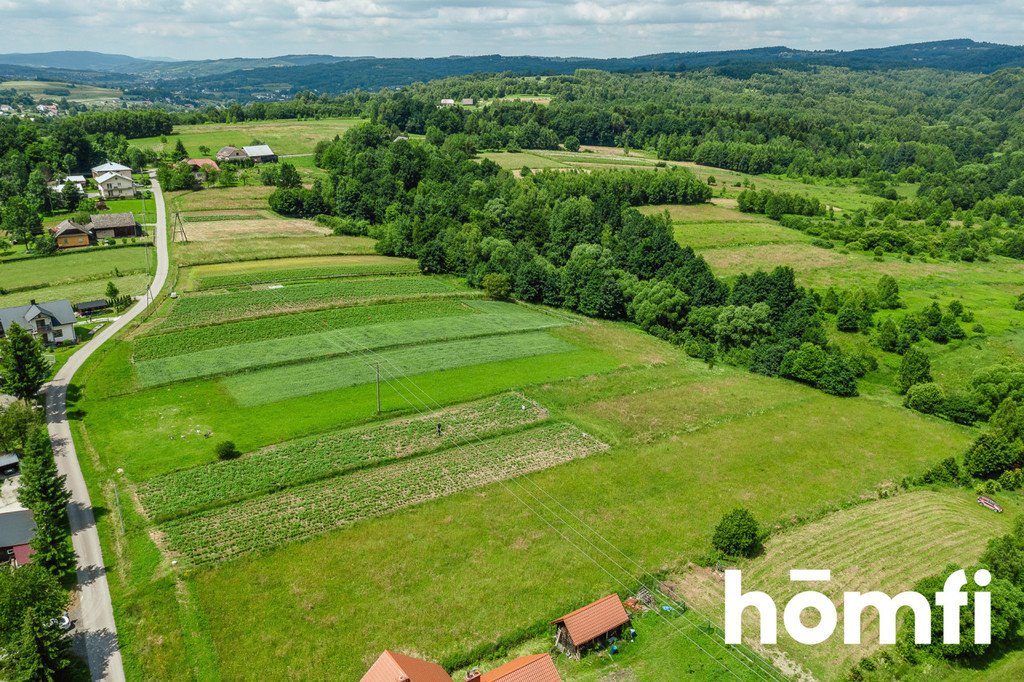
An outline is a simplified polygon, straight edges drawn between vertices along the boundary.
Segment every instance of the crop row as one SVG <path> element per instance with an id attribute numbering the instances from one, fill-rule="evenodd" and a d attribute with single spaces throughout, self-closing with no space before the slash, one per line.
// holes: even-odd
<path id="1" fill-rule="evenodd" d="M 461 290 L 453 284 L 438 278 L 416 277 L 342 279 L 293 284 L 277 287 L 220 293 L 186 295 L 176 301 L 168 317 L 161 325 L 163 329 L 176 329 L 268 315 L 320 305 L 340 304 L 348 301 L 371 300 L 399 296 L 453 294 Z"/>
<path id="2" fill-rule="evenodd" d="M 464 301 L 448 299 L 402 301 L 389 304 L 362 306 L 352 306 L 266 317 L 143 336 L 136 340 L 133 353 L 136 362 L 237 345 L 240 341 L 251 342 L 307 335 L 311 330 L 347 328 L 370 324 L 434 318 L 442 318 L 473 314 L 475 308 Z"/>
<path id="3" fill-rule="evenodd" d="M 323 331 L 324 327 L 306 329 L 315 332 L 300 336 L 241 343 L 225 348 L 217 348 L 139 362 L 138 368 L 139 383 L 147 387 L 165 383 L 226 374 L 272 365 L 279 365 L 401 345 L 410 345 L 487 335 L 537 330 L 565 324 L 562 320 L 539 311 L 505 303 L 503 308 L 493 312 L 464 316 L 454 325 L 447 317 L 390 322 Z"/>
<path id="4" fill-rule="evenodd" d="M 262 369 L 226 377 L 222 381 L 229 394 L 240 404 L 248 406 L 264 404 L 371 382 L 375 380 L 375 366 L 380 365 L 382 381 L 388 383 L 405 376 L 510 359 L 573 351 L 576 347 L 545 332 L 521 333 L 426 344 L 344 356 L 322 360 Z"/>
<path id="5" fill-rule="evenodd" d="M 200 290 L 281 282 L 360 276 L 413 274 L 420 273 L 416 261 L 395 259 L 394 263 L 363 263 L 341 264 L 327 266 L 260 270 L 249 272 L 199 276 L 196 281 L 195 288 Z"/>
<path id="6" fill-rule="evenodd" d="M 219 461 L 158 476 L 138 486 L 140 499 L 151 519 L 162 520 L 230 504 L 237 501 L 341 474 L 356 469 L 456 445 L 467 440 L 514 430 L 545 419 L 548 413 L 540 405 L 516 393 L 508 393 L 478 401 L 446 408 L 427 415 L 402 419 L 298 439 L 257 451 L 237 460 Z M 442 428 L 439 436 L 436 427 L 439 423 Z"/>
<path id="7" fill-rule="evenodd" d="M 291 541 L 307 539 L 361 520 L 473 488 L 527 474 L 590 455 L 607 447 L 570 424 L 554 423 L 496 438 L 471 446 L 460 447 L 351 473 L 195 515 L 171 520 L 160 525 L 170 551 L 189 560 L 193 565 L 203 565 L 234 559 L 253 552 L 266 551 Z"/>

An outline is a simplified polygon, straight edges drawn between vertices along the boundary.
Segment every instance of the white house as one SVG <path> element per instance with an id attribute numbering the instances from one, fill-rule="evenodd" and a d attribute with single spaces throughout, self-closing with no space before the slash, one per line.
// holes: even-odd
<path id="1" fill-rule="evenodd" d="M 135 196 L 135 186 L 134 182 L 131 178 L 114 172 L 110 172 L 96 178 L 96 182 L 99 189 L 100 195 L 103 199 L 130 198 Z"/>
<path id="2" fill-rule="evenodd" d="M 74 324 L 76 317 L 71 304 L 67 299 L 38 303 L 34 299 L 27 305 L 4 308 L 0 308 L 0 337 L 6 336 L 15 324 L 30 332 L 48 344 L 74 343 L 76 339 Z"/>
<path id="3" fill-rule="evenodd" d="M 118 174 L 130 180 L 132 179 L 132 169 L 128 167 L 108 160 L 107 162 L 91 169 L 92 177 L 98 179 L 104 175 L 113 174 Z"/>

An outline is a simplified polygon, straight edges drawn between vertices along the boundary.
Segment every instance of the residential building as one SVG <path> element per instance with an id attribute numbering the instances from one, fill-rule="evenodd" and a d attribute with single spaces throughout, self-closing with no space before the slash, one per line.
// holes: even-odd
<path id="1" fill-rule="evenodd" d="M 140 235 L 141 229 L 132 212 L 121 212 L 117 213 L 106 213 L 93 215 L 90 222 L 86 227 L 90 229 L 97 240 L 101 239 L 135 237 Z"/>
<path id="2" fill-rule="evenodd" d="M 265 163 L 275 163 L 279 160 L 277 156 L 268 145 L 256 145 L 252 146 L 244 146 L 243 151 L 255 164 Z"/>
<path id="3" fill-rule="evenodd" d="M 92 241 L 92 237 L 90 229 L 71 220 L 65 220 L 54 227 L 50 228 L 50 232 L 54 236 L 56 243 L 58 249 L 65 249 L 91 246 Z"/>
<path id="4" fill-rule="evenodd" d="M 135 196 L 135 182 L 130 178 L 118 173 L 109 172 L 96 178 L 96 182 L 99 189 L 100 196 L 104 199 L 130 198 Z"/>
<path id="5" fill-rule="evenodd" d="M 17 492 L 20 476 L 14 476 L 0 480 L 0 564 L 11 562 L 16 566 L 30 563 L 33 552 L 29 544 L 34 537 L 36 527 L 31 511 L 24 507 L 17 499 Z"/>
<path id="6" fill-rule="evenodd" d="M 51 185 L 51 189 L 57 192 L 62 192 L 67 183 L 71 183 L 75 185 L 80 193 L 84 193 L 86 186 L 86 178 L 81 175 L 71 175 L 57 180 Z"/>
<path id="7" fill-rule="evenodd" d="M 473 98 L 465 98 L 461 100 L 461 104 L 464 106 L 472 106 L 476 103 L 475 102 Z"/>
<path id="8" fill-rule="evenodd" d="M 450 98 L 444 98 L 440 100 L 440 105 L 438 106 L 445 107 L 450 107 L 455 105 L 455 100 Z"/>
<path id="9" fill-rule="evenodd" d="M 126 166 L 108 160 L 107 162 L 91 169 L 92 178 L 97 179 L 105 175 L 112 173 L 120 175 L 130 180 L 132 179 L 132 169 Z"/>
<path id="10" fill-rule="evenodd" d="M 210 171 L 220 171 L 218 164 L 213 160 L 205 158 L 199 158 L 197 159 L 189 159 L 185 161 L 192 169 L 194 177 L 198 180 L 205 182 Z"/>
<path id="11" fill-rule="evenodd" d="M 232 161 L 234 162 L 247 160 L 249 158 L 242 149 L 232 146 L 225 146 L 219 150 L 216 156 L 217 161 Z"/>
<path id="12" fill-rule="evenodd" d="M 451 678 L 440 665 L 395 652 L 386 650 L 381 655 L 362 678 L 360 682 L 453 682 Z"/>
<path id="13" fill-rule="evenodd" d="M 583 650 L 603 639 L 619 633 L 630 621 L 621 600 L 617 594 L 612 594 L 570 613 L 552 622 L 557 626 L 555 645 L 569 656 L 579 658 Z"/>
<path id="14" fill-rule="evenodd" d="M 66 299 L 39 303 L 33 300 L 27 305 L 4 308 L 0 308 L 0 337 L 6 336 L 14 324 L 28 331 L 48 344 L 54 345 L 66 343 L 74 343 L 76 339 L 74 325 L 76 318 L 70 302 Z"/>

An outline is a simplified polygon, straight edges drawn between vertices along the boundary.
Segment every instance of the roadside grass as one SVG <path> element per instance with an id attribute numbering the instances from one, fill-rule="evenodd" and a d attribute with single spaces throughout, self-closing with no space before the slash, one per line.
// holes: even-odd
<path id="1" fill-rule="evenodd" d="M 556 354 L 566 354 L 577 349 L 571 344 L 541 331 L 431 343 L 378 351 L 369 357 L 357 350 L 351 354 L 314 362 L 255 370 L 247 373 L 229 376 L 221 380 L 225 390 L 241 406 L 260 405 L 308 395 L 327 392 L 374 381 L 375 363 L 380 365 L 382 380 L 402 386 L 401 378 L 410 376 L 508 360 Z"/>
<path id="2" fill-rule="evenodd" d="M 869 608 L 862 616 L 862 645 L 844 645 L 841 629 L 843 621 L 842 592 L 849 591 L 865 592 L 878 590 L 891 596 L 912 588 L 916 581 L 942 571 L 951 562 L 967 567 L 977 560 L 989 539 L 1009 531 L 1014 513 L 1024 508 L 1020 494 L 996 496 L 1009 512 L 1000 516 L 978 505 L 970 491 L 945 489 L 936 491 L 917 491 L 835 512 L 822 519 L 769 538 L 763 556 L 740 562 L 744 591 L 761 590 L 771 595 L 780 608 L 806 586 L 789 581 L 789 570 L 794 568 L 831 570 L 831 582 L 816 584 L 812 588 L 829 596 L 838 608 L 840 629 L 829 641 L 812 646 L 798 644 L 780 627 L 778 648 L 807 667 L 819 680 L 842 680 L 854 664 L 878 650 L 878 612 Z M 669 581 L 686 602 L 712 615 L 720 626 L 725 586 L 721 576 L 710 570 L 696 567 Z M 756 641 L 759 627 L 756 614 L 748 610 L 743 621 L 746 640 Z"/>
<path id="3" fill-rule="evenodd" d="M 440 449 L 455 447 L 464 439 L 484 438 L 533 424 L 546 418 L 548 412 L 538 404 L 516 393 L 506 393 L 483 400 L 454 406 L 419 416 L 310 436 L 256 451 L 239 459 L 213 462 L 207 465 L 176 471 L 148 480 L 138 488 L 139 496 L 150 518 L 159 521 L 227 505 L 246 499 L 342 474 L 354 470 Z M 441 424 L 441 433 L 434 429 Z"/>
<path id="4" fill-rule="evenodd" d="M 159 136 L 131 139 L 128 144 L 141 148 L 150 149 L 160 153 L 171 147 L 180 139 L 192 157 L 200 156 L 199 146 L 209 146 L 211 159 L 221 147 L 229 145 L 238 147 L 250 145 L 255 139 L 269 146 L 279 155 L 312 153 L 317 142 L 332 139 L 364 121 L 356 118 L 326 118 L 311 120 L 284 120 L 250 121 L 238 123 L 211 123 L 192 125 L 176 125 L 164 144 Z"/>
<path id="5" fill-rule="evenodd" d="M 324 370 L 321 361 L 337 356 L 362 356 L 365 352 L 396 346 L 415 346 L 423 348 L 425 356 L 429 356 L 429 347 L 419 345 L 466 338 L 511 334 L 544 329 L 565 324 L 565 320 L 533 310 L 507 304 L 459 320 L 459 325 L 453 325 L 447 316 L 379 323 L 308 333 L 298 336 L 247 342 L 147 360 L 136 363 L 140 386 L 147 387 L 178 381 L 235 373 L 267 366 L 312 362 L 317 372 Z M 345 375 L 338 362 L 339 377 Z M 274 374 L 292 374 L 282 369 Z M 509 339 L 510 346 L 515 346 L 514 340 Z"/>

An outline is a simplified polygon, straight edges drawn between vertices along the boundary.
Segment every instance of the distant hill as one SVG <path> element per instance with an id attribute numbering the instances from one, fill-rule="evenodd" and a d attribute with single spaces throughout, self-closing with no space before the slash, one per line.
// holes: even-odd
<path id="1" fill-rule="evenodd" d="M 521 75 L 548 75 L 569 74 L 582 67 L 616 72 L 677 71 L 716 68 L 726 75 L 743 78 L 766 67 L 805 68 L 818 64 L 859 69 L 899 69 L 926 68 L 983 73 L 1024 66 L 1024 47 L 961 39 L 847 51 L 807 51 L 778 46 L 726 51 L 661 53 L 627 58 L 598 58 L 489 55 L 415 59 L 407 58 L 343 57 L 328 55 L 287 55 L 265 58 L 234 58 L 210 60 L 165 61 L 136 59 L 131 56 L 69 51 L 31 54 L 0 54 L 0 76 L 68 80 L 71 72 L 77 82 L 125 87 L 145 86 L 192 96 L 201 92 L 203 99 L 246 99 L 269 93 L 288 95 L 304 90 L 337 93 L 359 88 L 370 90 L 474 73 L 506 72 Z"/>

